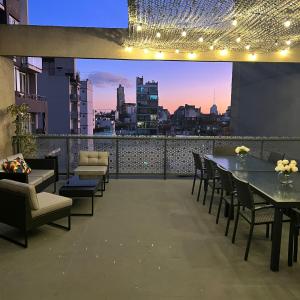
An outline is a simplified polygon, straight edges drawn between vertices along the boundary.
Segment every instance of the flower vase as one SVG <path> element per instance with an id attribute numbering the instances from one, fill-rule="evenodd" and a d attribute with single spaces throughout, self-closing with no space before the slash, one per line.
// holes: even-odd
<path id="1" fill-rule="evenodd" d="M 293 182 L 293 180 L 292 180 L 290 175 L 292 174 L 288 173 L 280 172 L 278 176 L 279 178 L 280 183 L 283 184 L 292 184 Z"/>

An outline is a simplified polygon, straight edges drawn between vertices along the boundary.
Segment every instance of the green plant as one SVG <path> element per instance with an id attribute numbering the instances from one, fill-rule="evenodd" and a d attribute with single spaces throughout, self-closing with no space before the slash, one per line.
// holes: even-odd
<path id="1" fill-rule="evenodd" d="M 13 123 L 15 124 L 15 136 L 13 140 L 13 145 L 17 147 L 16 151 L 22 153 L 26 157 L 36 157 L 36 138 L 30 133 L 29 126 L 31 117 L 29 111 L 29 106 L 26 104 L 16 105 L 18 104 L 13 104 L 7 108 L 7 111 L 14 119 Z"/>

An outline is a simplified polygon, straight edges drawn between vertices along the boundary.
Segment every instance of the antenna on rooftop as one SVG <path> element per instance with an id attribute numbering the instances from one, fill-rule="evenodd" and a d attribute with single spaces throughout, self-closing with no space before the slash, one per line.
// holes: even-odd
<path id="1" fill-rule="evenodd" d="M 216 104 L 215 99 L 215 88 L 214 88 L 213 101 L 213 105 L 215 105 Z"/>

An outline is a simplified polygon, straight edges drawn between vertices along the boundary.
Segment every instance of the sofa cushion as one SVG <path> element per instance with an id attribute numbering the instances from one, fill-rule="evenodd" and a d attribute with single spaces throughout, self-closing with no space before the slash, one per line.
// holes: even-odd
<path id="1" fill-rule="evenodd" d="M 17 159 L 15 158 L 20 158 L 24 160 L 23 154 L 21 153 L 17 153 L 19 154 L 12 155 L 7 157 L 7 160 L 10 161 Z"/>
<path id="2" fill-rule="evenodd" d="M 48 170 L 36 169 L 32 169 L 31 173 L 29 174 L 35 177 L 42 177 L 43 181 L 44 181 L 49 178 L 55 175 L 54 170 Z"/>
<path id="3" fill-rule="evenodd" d="M 107 167 L 105 166 L 78 166 L 74 171 L 75 174 L 81 176 L 79 175 L 88 176 L 101 176 L 106 175 L 107 171 Z"/>
<path id="4" fill-rule="evenodd" d="M 4 180 L 0 180 L 0 188 L 6 189 L 6 190 L 18 192 L 22 194 L 28 199 L 31 210 L 35 210 L 39 209 L 39 205 L 36 192 L 34 185 L 6 179 L 2 179 Z"/>
<path id="5" fill-rule="evenodd" d="M 33 218 L 52 212 L 66 207 L 72 206 L 72 199 L 54 194 L 43 192 L 37 194 L 37 197 L 39 205 L 39 209 L 37 210 L 32 210 L 31 214 Z"/>
<path id="6" fill-rule="evenodd" d="M 6 159 L 1 159 L 0 162 L 0 172 L 5 172 L 5 170 L 3 168 L 3 163 L 7 161 Z"/>
<path id="7" fill-rule="evenodd" d="M 27 164 L 23 158 L 17 157 L 16 159 L 9 161 L 7 161 L 3 162 L 2 166 L 5 172 L 10 173 L 24 173 L 29 174 L 31 171 L 31 169 Z"/>
<path id="8" fill-rule="evenodd" d="M 34 176 L 31 174 L 29 174 L 28 177 L 28 183 L 34 185 L 35 187 L 43 182 L 43 177 L 39 176 Z"/>
<path id="9" fill-rule="evenodd" d="M 79 156 L 79 165 L 82 166 L 108 166 L 109 153 L 108 152 L 90 151 L 80 151 Z"/>

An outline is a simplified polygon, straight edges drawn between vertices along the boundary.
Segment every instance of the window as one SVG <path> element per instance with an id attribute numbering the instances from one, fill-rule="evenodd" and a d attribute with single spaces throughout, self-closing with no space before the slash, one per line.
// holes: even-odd
<path id="1" fill-rule="evenodd" d="M 9 24 L 12 25 L 18 25 L 20 22 L 12 16 L 10 14 L 9 17 Z"/>
<path id="2" fill-rule="evenodd" d="M 19 88 L 21 89 L 18 91 L 25 94 L 26 92 L 26 74 L 21 72 L 19 72 L 20 78 L 20 86 Z"/>
<path id="3" fill-rule="evenodd" d="M 150 100 L 155 101 L 157 101 L 158 100 L 158 96 L 156 95 L 150 95 Z"/>

